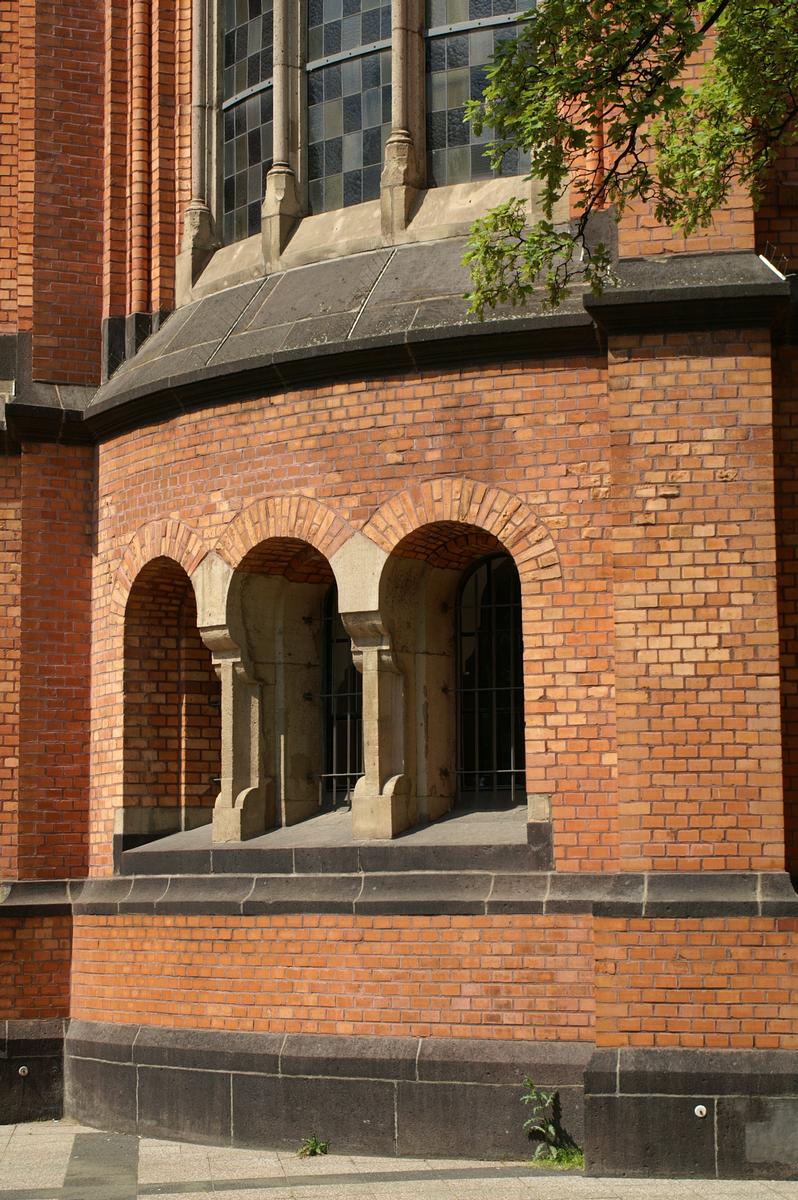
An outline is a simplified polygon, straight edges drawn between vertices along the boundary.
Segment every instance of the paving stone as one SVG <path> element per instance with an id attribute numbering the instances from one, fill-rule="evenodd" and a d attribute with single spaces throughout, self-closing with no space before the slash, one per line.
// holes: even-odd
<path id="1" fill-rule="evenodd" d="M 521 1200 L 798 1200 L 798 1181 L 589 1178 L 574 1174 L 562 1175 L 531 1167 L 527 1162 L 490 1163 L 463 1159 L 405 1159 L 331 1154 L 301 1161 L 295 1153 L 211 1147 L 104 1133 L 69 1122 L 0 1127 L 0 1200 L 141 1200 L 157 1196 L 161 1200 L 335 1200 Z"/>

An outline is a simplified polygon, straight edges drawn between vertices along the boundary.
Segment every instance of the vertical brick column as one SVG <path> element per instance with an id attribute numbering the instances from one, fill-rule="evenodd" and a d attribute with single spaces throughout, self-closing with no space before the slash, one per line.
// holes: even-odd
<path id="1" fill-rule="evenodd" d="M 608 358 L 613 492 L 620 862 L 623 869 L 747 870 L 783 868 L 784 844 L 780 749 L 770 342 L 766 332 L 711 332 L 617 337 L 610 341 Z"/>
<path id="2" fill-rule="evenodd" d="M 798 872 L 798 347 L 784 346 L 779 349 L 774 365 L 774 434 L 781 659 L 781 699 L 785 821 L 786 864 L 789 871 Z"/>
<path id="3" fill-rule="evenodd" d="M 20 555 L 21 533 L 20 490 L 20 458 L 14 455 L 3 455 L 0 459 L 0 878 L 11 879 L 17 875 L 17 821 L 18 799 L 20 647 Z"/>
<path id="4" fill-rule="evenodd" d="M 103 115 L 104 4 L 101 0 L 36 0 L 34 88 L 35 188 L 28 198 L 33 211 L 33 377 L 39 380 L 81 384 L 99 383 L 101 301 L 102 297 Z"/>
<path id="5" fill-rule="evenodd" d="M 93 451 L 85 446 L 30 445 L 23 449 L 21 464 L 21 656 L 19 762 L 18 870 L 21 878 L 61 878 L 85 875 L 88 808 L 88 748 L 90 677 L 91 538 L 93 490 Z"/>

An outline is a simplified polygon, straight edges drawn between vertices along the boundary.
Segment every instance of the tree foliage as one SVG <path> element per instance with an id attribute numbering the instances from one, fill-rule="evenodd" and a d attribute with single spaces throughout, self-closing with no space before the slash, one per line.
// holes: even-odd
<path id="1" fill-rule="evenodd" d="M 597 211 L 614 204 L 616 217 L 634 199 L 652 203 L 657 218 L 687 234 L 708 224 L 736 184 L 745 187 L 756 201 L 778 146 L 798 137 L 798 0 L 540 0 L 540 6 L 523 20 L 518 37 L 499 44 L 482 101 L 471 103 L 468 114 L 477 132 L 492 129 L 491 160 L 497 170 L 507 149 L 518 146 L 531 154 L 530 178 L 539 184 L 543 217 L 530 227 L 528 207 L 519 198 L 500 205 L 473 226 L 467 258 L 472 274 L 471 308 L 476 312 L 505 301 L 519 303 L 543 286 L 550 305 L 559 304 L 573 279 L 581 278 L 597 293 L 613 278 L 607 247 L 588 245 L 588 220 Z M 554 223 L 555 207 L 570 186 L 577 219 L 567 228 Z M 704 70 L 697 74 L 685 69 L 704 58 Z"/>

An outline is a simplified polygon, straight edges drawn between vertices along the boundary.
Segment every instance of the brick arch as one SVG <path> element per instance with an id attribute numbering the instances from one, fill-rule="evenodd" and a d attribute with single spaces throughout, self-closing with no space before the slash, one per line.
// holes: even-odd
<path id="1" fill-rule="evenodd" d="M 123 617 L 130 592 L 137 577 L 148 563 L 158 558 L 168 558 L 180 565 L 189 577 L 209 552 L 209 548 L 195 531 L 177 519 L 168 518 L 154 521 L 140 527 L 125 550 L 120 564 L 116 571 L 111 600 L 112 611 L 117 615 Z"/>
<path id="2" fill-rule="evenodd" d="M 462 478 L 444 478 L 424 481 L 391 497 L 372 516 L 362 532 L 389 554 L 405 539 L 423 526 L 443 523 L 475 527 L 496 538 L 513 557 L 523 582 L 560 579 L 562 574 L 558 552 L 551 534 L 532 509 L 518 496 L 486 483 Z"/>
<path id="3" fill-rule="evenodd" d="M 329 559 L 354 532 L 350 524 L 318 500 L 302 495 L 290 495 L 260 499 L 253 503 L 235 517 L 216 546 L 216 551 L 232 568 L 237 568 L 248 554 L 261 543 L 276 538 L 305 542 Z"/>

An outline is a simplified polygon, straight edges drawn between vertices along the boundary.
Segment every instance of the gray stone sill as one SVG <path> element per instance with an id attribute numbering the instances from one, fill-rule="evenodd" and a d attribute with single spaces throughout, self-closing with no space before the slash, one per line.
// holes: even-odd
<path id="1" fill-rule="evenodd" d="M 0 907 L 0 917 L 42 916 L 60 912 L 87 915 L 149 914 L 264 915 L 280 913 L 349 913 L 355 915 L 416 915 L 583 914 L 595 917 L 639 917 L 655 919 L 730 917 L 798 918 L 796 883 L 785 873 L 698 873 L 604 874 L 506 870 L 473 863 L 471 869 L 389 869 L 390 862 L 376 858 L 345 871 L 319 859 L 312 871 L 310 858 L 276 862 L 271 873 L 150 875 L 54 883 L 21 882 L 7 886 Z"/>

